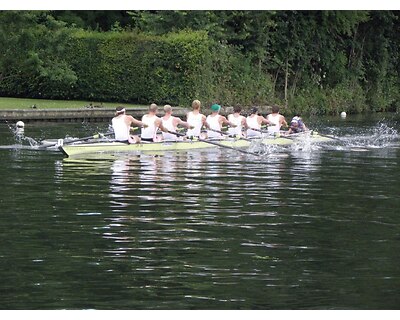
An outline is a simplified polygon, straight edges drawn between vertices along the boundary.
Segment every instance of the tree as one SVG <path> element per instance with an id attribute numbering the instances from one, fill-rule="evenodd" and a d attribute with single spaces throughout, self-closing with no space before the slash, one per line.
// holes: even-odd
<path id="1" fill-rule="evenodd" d="M 35 11 L 1 11 L 0 16 L 0 90 L 4 92 L 12 93 L 19 96 L 40 96 L 41 90 L 43 88 L 51 89 L 54 84 L 70 87 L 76 82 L 77 78 L 74 72 L 63 58 L 63 52 L 68 41 L 68 29 L 64 28 L 64 23 L 57 21 L 45 12 Z"/>

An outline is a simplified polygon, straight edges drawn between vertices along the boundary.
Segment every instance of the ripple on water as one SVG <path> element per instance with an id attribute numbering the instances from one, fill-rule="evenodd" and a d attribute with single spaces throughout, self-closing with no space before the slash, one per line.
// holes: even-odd
<path id="1" fill-rule="evenodd" d="M 3 308 L 20 308 L 210 309 L 349 308 L 397 308 L 398 277 L 399 226 L 398 205 L 398 149 L 392 146 L 398 138 L 386 139 L 396 134 L 382 127 L 377 132 L 365 130 L 357 131 L 347 138 L 348 132 L 337 128 L 335 135 L 344 137 L 344 142 L 337 141 L 311 149 L 303 148 L 270 149 L 259 158 L 221 150 L 169 153 L 159 157 L 132 155 L 93 160 L 64 160 L 53 154 L 37 154 L 27 150 L 0 152 L 0 172 L 7 180 L 2 189 L 0 224 L 2 276 Z M 356 144 L 369 150 L 365 152 L 352 152 Z"/>

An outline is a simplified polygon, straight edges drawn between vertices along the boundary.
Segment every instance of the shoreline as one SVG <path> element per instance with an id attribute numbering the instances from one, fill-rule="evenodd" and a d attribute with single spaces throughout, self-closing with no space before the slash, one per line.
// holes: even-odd
<path id="1" fill-rule="evenodd" d="M 115 108 L 105 107 L 92 107 L 94 108 L 70 109 L 42 109 L 38 108 L 34 109 L 8 109 L 0 110 L 0 122 L 12 122 L 16 121 L 33 122 L 80 122 L 84 121 L 91 122 L 106 122 L 111 120 L 115 114 Z M 127 113 L 138 119 L 147 113 L 148 107 L 139 107 L 131 108 L 127 107 L 126 109 Z M 179 107 L 173 107 L 173 115 L 180 117 L 185 116 L 191 109 Z M 265 114 L 270 113 L 272 107 L 266 106 L 259 106 L 260 113 Z M 221 107 L 221 115 L 226 115 L 232 112 L 233 107 Z M 211 110 L 202 109 L 202 113 L 206 115 L 210 114 Z M 163 116 L 163 111 L 161 106 L 159 109 L 158 116 Z M 243 108 L 244 113 L 250 108 Z"/>

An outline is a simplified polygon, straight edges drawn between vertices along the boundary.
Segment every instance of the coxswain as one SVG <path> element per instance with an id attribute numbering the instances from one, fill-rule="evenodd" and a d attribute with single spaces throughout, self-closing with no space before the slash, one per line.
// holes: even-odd
<path id="1" fill-rule="evenodd" d="M 261 125 L 264 124 L 270 124 L 269 120 L 268 120 L 261 115 L 258 114 L 258 108 L 256 107 L 252 107 L 250 112 L 252 113 L 246 118 L 247 136 L 248 138 L 257 137 L 261 137 L 262 135 L 261 131 L 257 131 L 261 129 Z M 256 130 L 251 130 L 253 129 L 258 129 Z"/>
<path id="2" fill-rule="evenodd" d="M 243 135 L 242 131 L 246 126 L 246 119 L 245 117 L 241 115 L 242 108 L 239 106 L 235 106 L 233 109 L 233 113 L 228 115 L 228 120 L 229 122 L 234 124 L 236 126 L 234 127 L 230 127 L 228 128 L 228 132 L 229 136 L 236 137 L 242 137 Z"/>
<path id="3" fill-rule="evenodd" d="M 177 117 L 173 116 L 172 115 L 172 107 L 169 105 L 165 105 L 164 108 L 165 115 L 161 118 L 162 124 L 163 127 L 167 130 L 173 132 L 177 132 L 177 128 L 179 124 L 180 125 L 189 129 L 195 127 L 190 125 L 186 122 Z M 175 141 L 179 140 L 177 135 L 169 133 L 170 132 L 162 132 L 163 140 L 166 141 Z"/>
<path id="4" fill-rule="evenodd" d="M 297 115 L 296 116 L 292 118 L 288 132 L 288 134 L 298 133 L 303 132 L 308 130 L 301 117 Z"/>
<path id="5" fill-rule="evenodd" d="M 157 105 L 153 103 L 149 107 L 148 113 L 143 116 L 142 118 L 142 122 L 144 125 L 143 129 L 142 127 L 141 137 L 141 141 L 144 142 L 154 142 L 158 139 L 156 139 L 157 130 L 159 129 L 162 131 L 166 132 L 168 130 L 163 127 L 161 118 L 159 118 L 156 114 L 158 109 Z"/>
<path id="6" fill-rule="evenodd" d="M 268 132 L 272 134 L 279 133 L 281 128 L 283 125 L 287 127 L 288 127 L 288 125 L 286 121 L 284 116 L 279 113 L 279 108 L 277 105 L 273 105 L 275 106 L 272 106 L 272 113 L 267 116 L 267 120 L 271 123 L 268 127 Z"/>
<path id="7" fill-rule="evenodd" d="M 199 100 L 194 100 L 192 103 L 192 111 L 188 112 L 187 117 L 187 123 L 190 125 L 191 129 L 188 129 L 186 135 L 190 138 L 196 137 L 199 138 L 201 134 L 201 130 L 203 126 L 203 125 L 207 126 L 206 121 L 206 116 L 200 113 L 201 103 Z"/>
<path id="8" fill-rule="evenodd" d="M 207 116 L 206 120 L 207 126 L 209 130 L 207 130 L 207 137 L 213 139 L 218 138 L 222 138 L 222 134 L 216 131 L 221 131 L 223 123 L 224 124 L 226 124 L 232 127 L 236 127 L 237 126 L 233 123 L 229 122 L 225 117 L 219 114 L 221 107 L 221 106 L 217 104 L 212 104 L 211 109 L 212 113 L 211 114 Z"/>
<path id="9" fill-rule="evenodd" d="M 112 127 L 114 131 L 114 137 L 116 141 L 131 143 L 136 143 L 140 142 L 140 138 L 136 136 L 131 136 L 130 133 L 131 125 L 141 127 L 145 125 L 140 121 L 131 116 L 126 114 L 126 109 L 120 106 L 116 108 L 116 112 L 114 117 L 112 120 Z"/>

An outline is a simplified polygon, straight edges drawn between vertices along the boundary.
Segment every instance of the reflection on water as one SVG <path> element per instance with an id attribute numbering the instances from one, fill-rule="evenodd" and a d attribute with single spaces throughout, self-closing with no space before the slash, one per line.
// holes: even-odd
<path id="1" fill-rule="evenodd" d="M 3 178 L 0 223 L 0 265 L 2 304 L 3 309 L 88 309 L 391 309 L 399 308 L 399 217 L 398 212 L 400 187 L 398 177 L 400 153 L 397 137 L 380 148 L 363 148 L 367 151 L 355 151 L 347 147 L 349 127 L 340 135 L 344 140 L 316 146 L 304 141 L 302 147 L 269 148 L 259 157 L 215 149 L 175 153 L 123 155 L 103 155 L 78 159 L 65 159 L 54 153 L 35 153 L 28 150 L 0 150 L 0 173 Z M 372 130 L 360 135 L 376 137 Z"/>

